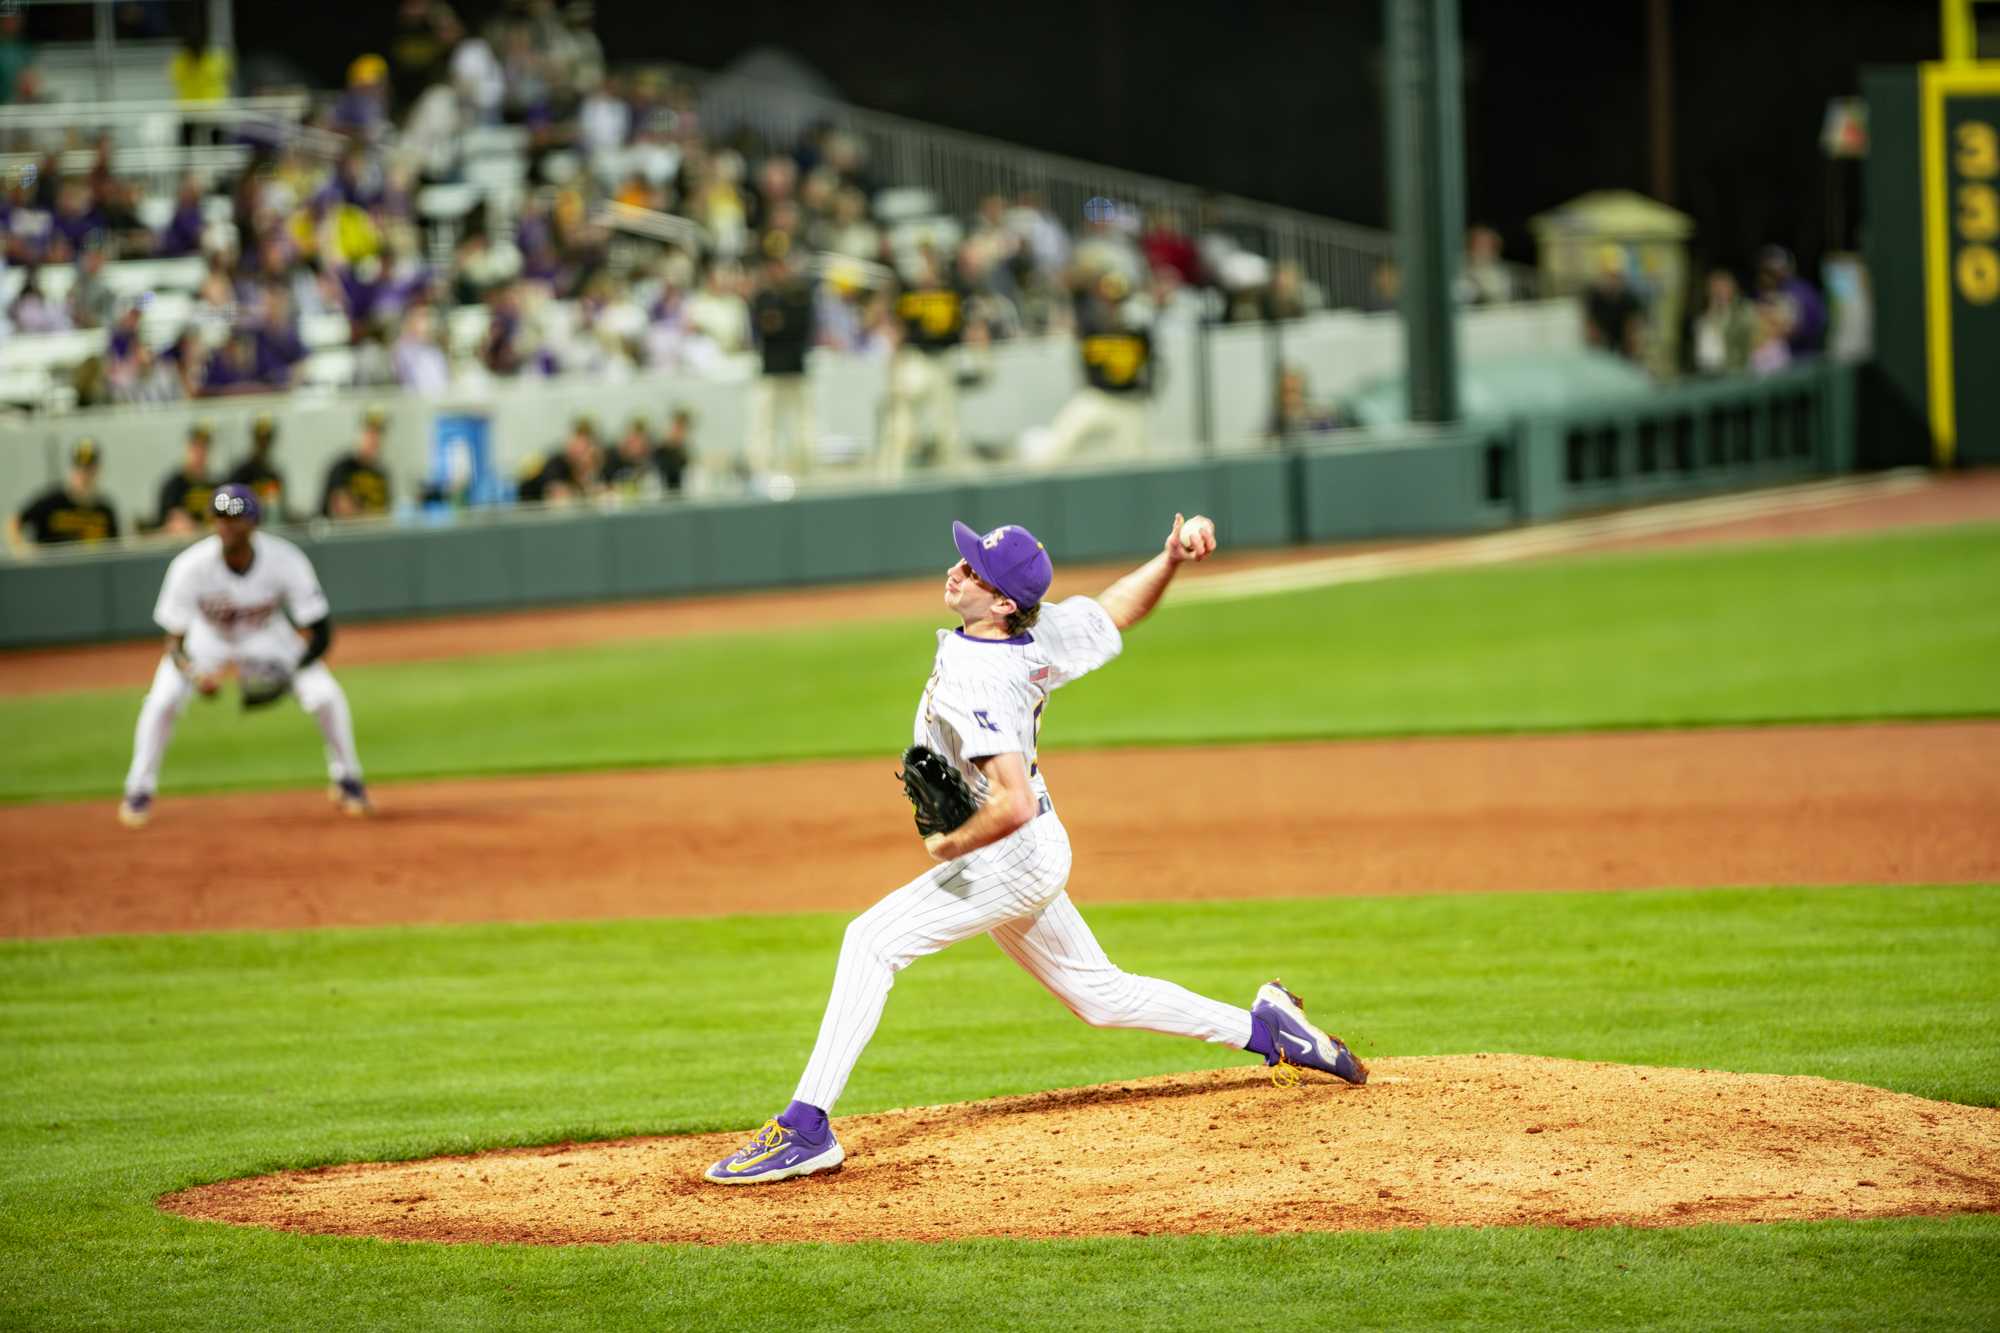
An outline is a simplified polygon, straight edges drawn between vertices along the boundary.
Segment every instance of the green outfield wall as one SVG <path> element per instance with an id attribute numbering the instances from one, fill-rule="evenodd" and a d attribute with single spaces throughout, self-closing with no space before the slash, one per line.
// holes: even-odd
<path id="1" fill-rule="evenodd" d="M 498 511 L 457 515 L 436 525 L 317 527 L 285 530 L 313 559 L 339 620 L 362 620 L 877 579 L 937 571 L 949 557 L 948 530 L 955 518 L 982 530 L 1008 521 L 1032 528 L 1059 562 L 1137 556 L 1157 548 L 1173 511 L 1211 514 L 1223 541 L 1238 549 L 1478 531 L 1689 494 L 1751 487 L 1850 469 L 1854 466 L 1854 382 L 1846 368 L 1812 365 L 1764 380 L 1685 384 L 1638 397 L 1501 420 L 1348 432 L 1307 447 L 1102 470 L 1033 475 L 998 473 L 794 498 L 665 503 L 617 510 Z M 156 633 L 150 614 L 165 569 L 178 547 L 136 544 L 0 564 L 0 649 L 127 638 Z"/>

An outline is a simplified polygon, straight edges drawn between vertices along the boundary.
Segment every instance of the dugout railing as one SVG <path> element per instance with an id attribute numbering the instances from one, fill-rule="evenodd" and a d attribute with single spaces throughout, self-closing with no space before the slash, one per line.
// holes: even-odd
<path id="1" fill-rule="evenodd" d="M 983 528 L 1010 521 L 1032 527 L 1059 562 L 1130 557 L 1158 547 L 1164 517 L 1175 511 L 1209 513 L 1232 548 L 1256 548 L 1476 532 L 1706 492 L 1745 489 L 1853 469 L 1855 453 L 1854 374 L 1848 367 L 1815 363 L 1763 379 L 1676 385 L 1638 397 L 1438 428 L 1404 427 L 1344 432 L 1325 442 L 1132 466 L 1036 474 L 1001 472 L 878 488 L 803 494 L 791 500 L 732 498 L 602 512 L 594 509 L 494 511 L 435 527 L 297 527 L 286 530 L 311 555 L 340 620 L 361 620 L 877 579 L 935 572 L 953 519 Z M 0 566 L 0 648 L 139 637 L 157 632 L 149 619 L 164 569 L 178 548 L 165 545 L 62 552 Z"/>

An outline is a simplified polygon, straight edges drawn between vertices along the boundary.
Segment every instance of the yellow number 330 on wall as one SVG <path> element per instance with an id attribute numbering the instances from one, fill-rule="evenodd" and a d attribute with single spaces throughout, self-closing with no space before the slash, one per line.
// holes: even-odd
<path id="1" fill-rule="evenodd" d="M 1959 175 L 1972 180 L 1990 179 L 2000 172 L 2000 137 L 1992 126 L 1980 121 L 1966 121 L 1956 127 L 1957 153 L 1954 165 Z"/>
<path id="2" fill-rule="evenodd" d="M 1957 231 L 1966 244 L 1960 251 L 1955 267 L 1959 290 L 1966 300 L 1976 305 L 1987 305 L 2000 297 L 2000 257 L 1988 243 L 2000 235 L 2000 196 L 1988 181 L 2000 173 L 2000 138 L 1992 125 L 1979 121 L 1965 121 L 1955 128 L 1957 147 L 1954 164 L 1958 175 L 1967 182 L 1956 191 L 1958 204 Z"/>

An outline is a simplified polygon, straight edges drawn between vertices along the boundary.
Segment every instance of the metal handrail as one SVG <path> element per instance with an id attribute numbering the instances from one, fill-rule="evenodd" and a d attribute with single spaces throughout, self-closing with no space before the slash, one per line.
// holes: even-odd
<path id="1" fill-rule="evenodd" d="M 200 102 L 160 99 L 43 103 L 0 106 L 0 131 L 79 131 L 138 128 L 145 126 L 196 124 L 228 128 L 257 127 L 322 156 L 337 156 L 344 143 L 338 135 L 303 123 L 312 106 L 311 94 L 298 93 L 222 99 Z"/>
<path id="2" fill-rule="evenodd" d="M 193 171 L 216 175 L 232 173 L 243 168 L 252 151 L 246 143 L 185 146 L 114 147 L 111 157 L 112 171 L 122 174 L 154 174 Z M 99 156 L 94 149 L 68 149 L 56 155 L 56 172 L 63 176 L 86 174 L 95 167 Z M 25 166 L 39 165 L 47 155 L 39 152 L 0 152 L 0 171 L 16 171 Z"/>
<path id="3" fill-rule="evenodd" d="M 223 99 L 197 102 L 168 99 L 13 104 L 0 106 L 0 128 L 62 128 L 140 124 L 163 114 L 196 123 L 233 124 L 248 120 L 279 120 L 297 124 L 310 109 L 311 95 L 300 93 Z"/>
<path id="4" fill-rule="evenodd" d="M 591 216 L 592 223 L 612 230 L 619 230 L 699 251 L 708 245 L 709 239 L 706 229 L 692 219 L 615 201 L 605 201 L 597 206 Z"/>

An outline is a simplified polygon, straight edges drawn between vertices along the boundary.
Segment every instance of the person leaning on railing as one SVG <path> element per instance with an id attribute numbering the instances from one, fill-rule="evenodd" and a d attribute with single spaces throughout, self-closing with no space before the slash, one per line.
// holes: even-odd
<path id="1" fill-rule="evenodd" d="M 7 532 L 9 547 L 21 552 L 30 544 L 27 534 L 31 531 L 33 544 L 48 545 L 101 541 L 119 536 L 116 514 L 97 492 L 96 483 L 101 456 L 93 440 L 86 436 L 75 443 L 71 455 L 71 464 L 64 482 L 41 494 L 9 520 Z"/>
<path id="2" fill-rule="evenodd" d="M 208 472 L 214 424 L 203 417 L 190 425 L 182 466 L 164 480 L 160 488 L 157 529 L 175 535 L 192 535 L 205 531 L 211 519 L 210 505 L 217 483 Z"/>
<path id="3" fill-rule="evenodd" d="M 605 489 L 603 452 L 596 439 L 596 424 L 593 417 L 584 413 L 575 418 L 571 431 L 560 451 L 551 456 L 531 456 L 523 462 L 523 477 L 518 490 L 518 498 L 525 502 L 566 503 L 598 497 Z"/>
<path id="4" fill-rule="evenodd" d="M 251 455 L 228 474 L 227 482 L 248 486 L 256 493 L 264 516 L 279 522 L 288 521 L 285 482 L 274 461 L 277 432 L 277 422 L 274 414 L 267 411 L 258 414 L 253 423 Z"/>
<path id="5" fill-rule="evenodd" d="M 381 464 L 380 453 L 388 416 L 382 404 L 370 404 L 364 415 L 361 431 L 354 450 L 336 460 L 329 469 L 320 512 L 323 517 L 350 518 L 382 515 L 388 511 L 390 498 L 389 478 Z"/>

